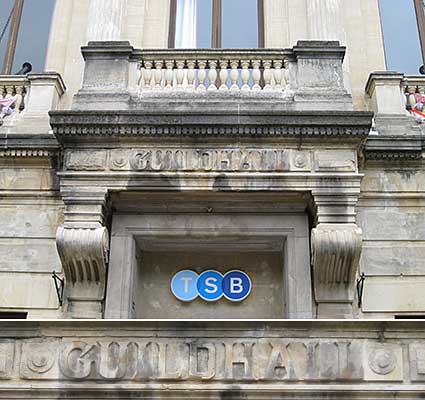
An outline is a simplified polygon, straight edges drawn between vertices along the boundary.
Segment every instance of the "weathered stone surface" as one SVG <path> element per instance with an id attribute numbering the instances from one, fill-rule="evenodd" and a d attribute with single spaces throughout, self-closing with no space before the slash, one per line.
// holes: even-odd
<path id="1" fill-rule="evenodd" d="M 360 265 L 360 270 L 369 275 L 378 275 L 382 276 L 395 275 L 409 275 L 416 276 L 425 274 L 425 267 L 424 263 L 425 257 L 425 242 L 419 241 L 364 241 Z"/>
<path id="2" fill-rule="evenodd" d="M 54 238 L 48 239 L 9 238 L 8 238 L 0 238 L 0 272 L 39 272 L 50 273 L 54 270 L 59 273 L 62 269 L 59 257 L 56 251 L 56 244 Z"/>
<path id="3" fill-rule="evenodd" d="M 0 303 L 2 308 L 11 309 L 30 309 L 35 308 L 54 309 L 58 309 L 58 303 L 56 291 L 50 274 L 24 273 L 20 273 L 0 272 Z"/>
<path id="4" fill-rule="evenodd" d="M 360 391 L 371 399 L 378 391 L 380 398 L 393 398 L 394 393 L 420 399 L 424 371 L 422 351 L 425 343 L 423 323 L 377 322 L 312 322 L 257 322 L 227 321 L 180 323 L 176 322 L 106 321 L 49 322 L 31 323 L 3 323 L 0 333 L 0 367 L 7 365 L 8 376 L 0 375 L 0 398 L 10 398 L 10 391 L 20 384 L 20 392 L 31 399 L 42 387 L 44 398 L 66 397 L 69 391 L 84 390 L 85 394 L 92 393 L 94 398 L 104 398 L 98 389 L 108 390 L 108 398 L 121 398 L 130 394 L 173 395 L 180 390 L 200 391 L 215 398 L 217 391 L 233 390 L 236 386 L 245 396 L 261 396 L 265 393 L 274 398 L 295 397 L 305 399 L 313 389 L 317 396 L 337 393 L 344 398 Z M 18 361 L 13 363 L 13 348 Z M 402 357 L 402 348 L 408 349 Z"/>
<path id="5" fill-rule="evenodd" d="M 387 240 L 400 241 L 404 240 L 409 241 L 425 241 L 425 231 L 423 227 L 425 223 L 425 215 L 421 207 L 416 207 L 409 208 L 387 207 L 377 206 L 379 207 L 362 208 L 358 210 L 357 220 L 359 225 L 363 231 L 363 238 L 366 240 Z"/>
<path id="6" fill-rule="evenodd" d="M 425 278 L 422 276 L 412 276 L 374 277 L 369 276 L 366 279 L 363 296 L 363 305 L 362 307 L 365 312 L 382 312 L 403 313 L 409 312 L 418 314 L 420 315 L 425 312 L 425 299 L 423 295 L 425 288 Z"/>

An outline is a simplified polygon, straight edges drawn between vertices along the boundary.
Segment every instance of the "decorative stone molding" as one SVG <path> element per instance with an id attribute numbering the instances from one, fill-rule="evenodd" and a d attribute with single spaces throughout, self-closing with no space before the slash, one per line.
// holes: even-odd
<path id="1" fill-rule="evenodd" d="M 11 133 L 6 134 L 0 133 L 0 157 L 5 158 L 47 158 L 55 156 L 59 151 L 59 146 L 57 140 L 50 134 L 33 134 Z"/>
<path id="2" fill-rule="evenodd" d="M 423 399 L 425 376 L 425 325 L 423 321 L 310 321 L 212 321 L 181 323 L 170 321 L 110 321 L 34 321 L 2 323 L 0 350 L 0 399 L 106 399 L 148 398 L 183 399 L 188 397 L 188 390 L 198 394 L 203 398 L 218 400 L 224 397 L 235 398 L 283 399 L 292 398 L 306 400 L 314 398 L 359 399 Z"/>
<path id="3" fill-rule="evenodd" d="M 313 268 L 315 298 L 318 305 L 318 318 L 325 318 L 352 317 L 352 312 L 351 307 L 354 297 L 355 278 L 362 247 L 362 231 L 356 224 L 320 224 L 311 233 L 312 266 Z"/>
<path id="4" fill-rule="evenodd" d="M 201 136 L 214 137 L 311 137 L 335 137 L 339 136 L 363 139 L 369 135 L 371 124 L 372 113 L 366 112 L 340 112 L 312 111 L 306 112 L 265 110 L 261 112 L 252 110 L 233 110 L 230 104 L 228 110 L 223 112 L 218 120 L 216 109 L 206 108 L 202 111 L 172 112 L 163 105 L 156 110 L 138 111 L 63 111 L 50 113 L 53 132 L 59 141 L 66 141 L 68 137 L 109 137 L 114 138 L 138 136 L 155 137 L 197 137 Z"/>
<path id="5" fill-rule="evenodd" d="M 66 279 L 65 291 L 67 300 L 67 313 L 73 318 L 100 318 L 102 315 L 102 304 L 105 292 L 109 245 L 109 236 L 107 228 L 103 227 L 94 229 L 85 229 L 67 228 L 62 226 L 57 229 L 57 236 L 56 240 L 58 252 L 61 259 Z"/>

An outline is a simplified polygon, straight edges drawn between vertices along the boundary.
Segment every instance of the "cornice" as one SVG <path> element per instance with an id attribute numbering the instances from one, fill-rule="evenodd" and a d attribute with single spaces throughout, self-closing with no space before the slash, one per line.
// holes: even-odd
<path id="1" fill-rule="evenodd" d="M 288 136 L 311 137 L 346 137 L 363 139 L 368 136 L 371 126 L 372 114 L 367 112 L 306 112 L 294 111 L 236 112 L 232 111 L 219 113 L 194 111 L 190 112 L 168 112 L 161 110 L 156 112 L 124 111 L 56 111 L 50 113 L 52 129 L 59 141 L 63 141 L 68 137 L 78 137 L 103 136 L 114 137 L 137 136 L 160 137 L 228 137 L 240 138 L 245 137 L 283 137 Z"/>
<path id="2" fill-rule="evenodd" d="M 422 160 L 425 148 L 425 139 L 420 135 L 404 135 L 402 136 L 370 136 L 367 141 L 364 151 L 365 160 L 402 161 L 413 161 Z"/>
<path id="3" fill-rule="evenodd" d="M 56 155 L 59 149 L 59 144 L 53 135 L 49 134 L 0 134 L 0 158 L 48 158 Z"/>

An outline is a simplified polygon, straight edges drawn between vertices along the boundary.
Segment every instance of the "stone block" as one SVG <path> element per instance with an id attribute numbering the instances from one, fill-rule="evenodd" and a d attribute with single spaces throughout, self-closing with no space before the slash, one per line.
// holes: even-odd
<path id="1" fill-rule="evenodd" d="M 398 277 L 372 277 L 368 276 L 365 281 L 363 295 L 363 303 L 362 308 L 364 312 L 384 312 L 399 313 L 408 312 L 421 314 L 425 312 L 425 277 L 421 276 L 411 277 L 406 277 L 402 276 Z"/>
<path id="2" fill-rule="evenodd" d="M 50 274 L 15 273 L 2 272 L 0 275 L 0 308 L 19 309 L 28 309 L 35 308 L 54 309 L 58 308 L 58 301 L 56 292 L 53 281 Z"/>
<path id="3" fill-rule="evenodd" d="M 54 270 L 60 272 L 62 268 L 56 249 L 56 244 L 54 239 L 5 238 L 4 238 L 0 238 L 0 272 L 39 272 L 50 273 Z"/>
<path id="4" fill-rule="evenodd" d="M 370 342 L 366 344 L 366 348 L 364 352 L 365 362 L 364 360 L 365 370 L 365 380 L 370 381 L 403 381 L 403 355 L 402 348 L 399 344 L 377 343 Z"/>
<path id="5" fill-rule="evenodd" d="M 2 222 L 0 225 L 0 237 L 18 237 L 41 238 L 54 238 L 56 235 L 56 230 L 63 217 L 55 210 L 47 206 L 41 206 L 37 207 L 32 205 L 19 205 L 14 207 L 10 206 L 4 206 L 0 207 L 0 219 Z"/>
<path id="6" fill-rule="evenodd" d="M 425 213 L 421 208 L 415 207 L 411 209 L 407 209 L 395 207 L 375 207 L 365 208 L 363 207 L 358 209 L 357 220 L 358 225 L 362 228 L 364 240 L 376 240 L 387 241 L 408 240 L 425 241 Z"/>
<path id="7" fill-rule="evenodd" d="M 368 275 L 425 275 L 425 242 L 407 241 L 378 241 L 364 241 L 360 264 L 360 270 Z"/>

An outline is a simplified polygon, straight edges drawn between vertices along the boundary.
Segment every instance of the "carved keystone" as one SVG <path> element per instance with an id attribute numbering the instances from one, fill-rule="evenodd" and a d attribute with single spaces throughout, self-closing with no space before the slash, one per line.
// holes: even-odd
<path id="1" fill-rule="evenodd" d="M 88 229 L 66 228 L 62 226 L 57 229 L 56 243 L 59 255 L 61 259 L 66 279 L 65 291 L 68 305 L 68 312 L 71 318 L 102 318 L 102 303 L 104 299 L 109 245 L 109 237 L 107 228 L 103 227 L 94 229 Z"/>
<path id="2" fill-rule="evenodd" d="M 314 275 L 314 284 L 315 298 L 318 305 L 318 318 L 352 318 L 352 303 L 354 298 L 355 276 L 360 257 L 362 245 L 362 231 L 356 224 L 320 224 L 311 232 L 312 263 Z"/>

